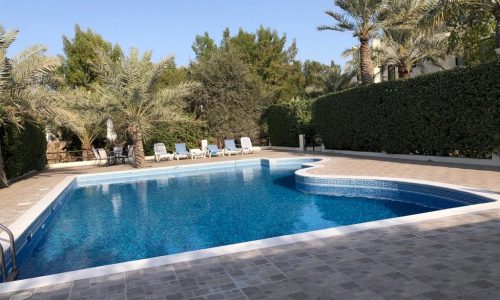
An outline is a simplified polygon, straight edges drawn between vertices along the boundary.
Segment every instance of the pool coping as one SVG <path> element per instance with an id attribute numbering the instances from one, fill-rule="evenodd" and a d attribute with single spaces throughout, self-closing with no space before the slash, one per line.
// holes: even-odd
<path id="1" fill-rule="evenodd" d="M 420 184 L 442 188 L 446 188 L 476 195 L 493 200 L 492 202 L 445 209 L 413 215 L 367 222 L 270 238 L 173 254 L 83 269 L 10 282 L 6 283 L 0 283 L 0 293 L 12 292 L 63 283 L 117 273 L 182 262 L 277 246 L 279 246 L 316 239 L 333 237 L 361 231 L 442 218 L 500 208 L 500 194 L 472 188 L 450 184 L 421 180 L 387 177 L 313 174 L 309 171 L 322 167 L 330 158 L 310 156 L 300 158 L 292 157 L 269 159 L 262 158 L 248 159 L 236 161 L 212 162 L 179 166 L 172 166 L 150 169 L 119 171 L 81 175 L 71 175 L 66 177 L 60 182 L 32 207 L 17 219 L 10 227 L 16 237 L 20 237 L 30 226 L 65 190 L 75 179 L 96 176 L 104 176 L 112 174 L 133 174 L 137 176 L 150 170 L 157 172 L 164 170 L 186 169 L 193 170 L 208 166 L 241 166 L 258 161 L 262 162 L 267 160 L 270 167 L 274 162 L 285 161 L 295 161 L 316 159 L 318 161 L 302 163 L 303 168 L 296 171 L 296 175 L 312 178 L 343 179 L 361 179 L 391 181 L 406 183 Z M 2 234 L 0 239 L 3 245 L 7 235 Z"/>

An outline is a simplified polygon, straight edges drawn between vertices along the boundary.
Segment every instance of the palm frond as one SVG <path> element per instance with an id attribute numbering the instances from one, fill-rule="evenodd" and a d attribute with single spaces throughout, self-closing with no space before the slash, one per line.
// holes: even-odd
<path id="1" fill-rule="evenodd" d="M 11 45 L 16 39 L 19 31 L 15 29 L 16 30 L 5 31 L 5 30 L 1 24 L 0 26 L 0 49 L 6 49 L 10 47 Z"/>
<path id="2" fill-rule="evenodd" d="M 336 25 L 321 25 L 317 27 L 318 32 L 319 31 L 324 31 L 328 30 L 333 31 L 337 31 L 342 32 L 346 30 Z"/>
<path id="3" fill-rule="evenodd" d="M 55 71 L 60 64 L 60 60 L 56 58 L 44 56 L 46 48 L 40 45 L 31 46 L 24 50 L 18 55 L 11 59 L 7 58 L 7 49 L 14 42 L 17 35 L 17 30 L 7 32 L 0 25 L 0 124 L 10 123 L 20 127 L 25 117 L 29 115 L 34 118 L 47 119 L 55 116 L 58 112 L 58 107 L 51 105 L 56 98 L 61 96 L 58 91 L 48 88 L 47 84 L 52 82 Z"/>
<path id="4" fill-rule="evenodd" d="M 336 26 L 344 30 L 351 31 L 355 30 L 356 25 L 352 22 L 350 18 L 345 14 L 332 11 L 325 11 L 325 15 L 326 14 L 331 17 L 337 21 L 337 25 Z"/>
<path id="5" fill-rule="evenodd" d="M 12 59 L 12 69 L 11 76 L 17 85 L 26 86 L 45 80 L 49 77 L 53 76 L 54 73 L 61 64 L 60 58 L 56 57 L 47 57 L 43 55 L 45 48 L 41 46 L 33 46 L 24 51 L 16 57 Z"/>

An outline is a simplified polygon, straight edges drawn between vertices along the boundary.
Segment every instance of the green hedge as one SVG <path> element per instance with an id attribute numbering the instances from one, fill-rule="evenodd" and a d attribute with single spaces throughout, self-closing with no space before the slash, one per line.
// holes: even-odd
<path id="1" fill-rule="evenodd" d="M 207 129 L 205 124 L 200 122 L 177 122 L 173 124 L 169 124 L 161 123 L 155 127 L 153 131 L 148 135 L 144 145 L 146 155 L 154 155 L 154 149 L 153 147 L 154 143 L 164 143 L 168 152 L 171 153 L 175 150 L 175 143 L 179 143 L 181 142 L 186 143 L 188 148 L 200 148 L 200 140 L 207 138 Z"/>
<path id="2" fill-rule="evenodd" d="M 42 125 L 29 122 L 24 123 L 24 129 L 19 130 L 13 126 L 2 127 L 0 131 L 0 140 L 5 167 L 5 171 L 8 179 L 12 179 L 34 170 L 42 170 L 46 164 L 46 139 L 43 126 Z"/>
<path id="3" fill-rule="evenodd" d="M 274 146 L 299 147 L 298 134 L 304 134 L 311 137 L 315 135 L 315 131 L 311 123 L 311 101 L 292 101 L 294 102 L 273 105 L 268 108 L 265 113 L 265 118 L 267 122 L 270 142 Z"/>
<path id="4" fill-rule="evenodd" d="M 473 67 L 461 68 L 420 76 L 412 79 L 386 82 L 352 89 L 324 96 L 316 100 L 313 106 L 313 123 L 326 146 L 331 149 L 368 151 L 384 151 L 392 153 L 454 156 L 481 158 L 487 157 L 500 145 L 498 140 L 500 112 L 500 66 L 497 62 Z"/>

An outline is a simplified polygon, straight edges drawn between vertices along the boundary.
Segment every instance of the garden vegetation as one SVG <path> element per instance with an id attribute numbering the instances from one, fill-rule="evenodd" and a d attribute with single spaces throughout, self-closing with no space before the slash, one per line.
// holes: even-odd
<path id="1" fill-rule="evenodd" d="M 497 74 L 490 63 L 496 60 L 494 48 L 500 48 L 500 0 L 447 0 L 439 1 L 417 0 L 335 0 L 334 4 L 340 9 L 325 11 L 334 21 L 316 29 L 352 32 L 359 42 L 343 53 L 351 58 L 344 69 L 333 62 L 325 64 L 311 60 L 297 60 L 298 45 L 284 34 L 263 26 L 252 32 L 241 29 L 233 34 L 226 28 L 218 41 L 206 33 L 195 36 L 192 47 L 195 57 L 187 66 L 177 66 L 173 57 L 153 63 L 150 51 L 123 50 L 90 29 L 83 30 L 76 24 L 73 37 L 63 36 L 63 54 L 57 57 L 45 56 L 45 46 L 35 45 L 13 57 L 7 57 L 7 50 L 17 37 L 17 31 L 0 29 L 0 185 L 7 186 L 9 179 L 44 166 L 39 155 L 46 145 L 39 138 L 44 131 L 68 142 L 66 150 L 81 150 L 83 159 L 92 159 L 91 149 L 93 145 L 113 147 L 105 136 L 105 123 L 109 118 L 114 122 L 118 136 L 114 144 L 135 144 L 137 167 L 143 166 L 145 154 L 151 153 L 153 142 L 173 143 L 183 141 L 193 146 L 202 136 L 217 144 L 227 137 L 250 136 L 257 144 L 271 136 L 271 143 L 294 146 L 293 136 L 300 132 L 313 134 L 312 119 L 318 133 L 328 146 L 348 149 L 449 155 L 453 150 L 464 156 L 481 157 L 492 148 L 490 116 L 482 118 L 474 108 L 494 109 L 484 104 L 486 91 L 493 92 L 484 82 L 494 84 L 487 75 Z M 446 54 L 460 55 L 466 65 L 488 64 L 475 68 L 434 75 L 416 80 L 400 81 L 372 85 L 375 66 L 391 65 L 397 68 L 400 78 L 407 79 L 413 69 L 429 64 L 438 65 Z M 382 135 L 380 128 L 415 135 L 415 140 L 404 139 L 400 136 Z M 398 111 L 408 113 L 415 127 L 404 126 Z M 485 127 L 473 125 L 470 118 L 479 118 Z M 386 47 L 374 47 L 375 37 Z M 38 141 L 24 146 L 26 138 Z M 436 81 L 451 87 L 444 90 Z M 442 138 L 443 146 L 437 146 Z"/>
<path id="2" fill-rule="evenodd" d="M 381 152 L 404 154 L 433 155 L 478 158 L 490 158 L 492 153 L 500 148 L 500 63 L 490 63 L 424 75 L 406 80 L 390 81 L 368 86 L 363 86 L 323 96 L 315 100 L 312 104 L 300 102 L 286 105 L 273 105 L 267 111 L 270 141 L 272 145 L 298 147 L 298 134 L 307 134 L 313 128 L 327 149 Z"/>

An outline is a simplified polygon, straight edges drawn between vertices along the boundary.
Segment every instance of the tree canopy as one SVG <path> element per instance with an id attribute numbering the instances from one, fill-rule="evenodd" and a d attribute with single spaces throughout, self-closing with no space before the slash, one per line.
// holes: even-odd
<path id="1" fill-rule="evenodd" d="M 232 36 L 228 28 L 225 29 L 222 35 L 222 39 L 219 45 L 207 34 L 196 36 L 192 47 L 198 61 L 202 61 L 204 57 L 218 49 L 222 49 L 226 51 L 232 51 L 244 63 L 249 67 L 250 71 L 261 78 L 266 89 L 273 93 L 273 101 L 278 102 L 288 101 L 295 97 L 304 95 L 304 88 L 303 75 L 301 72 L 301 64 L 296 58 L 298 49 L 295 40 L 288 44 L 287 38 L 285 34 L 281 35 L 275 30 L 261 26 L 256 32 L 250 32 L 240 29 L 237 34 Z"/>
<path id="2" fill-rule="evenodd" d="M 83 31 L 79 25 L 75 25 L 75 36 L 71 39 L 63 35 L 63 42 L 64 62 L 61 68 L 67 83 L 68 84 L 74 87 L 82 86 L 87 87 L 97 80 L 98 75 L 96 73 L 92 68 L 92 64 L 96 62 L 97 58 L 97 50 L 106 53 L 112 60 L 116 61 L 123 55 L 120 46 L 116 44 L 114 45 L 102 38 L 102 36 L 94 32 L 90 29 Z"/>
<path id="3" fill-rule="evenodd" d="M 204 59 L 192 64 L 190 70 L 190 78 L 201 84 L 189 101 L 190 111 L 196 114 L 197 118 L 206 121 L 211 135 L 220 140 L 224 138 L 245 135 L 258 137 L 260 129 L 259 123 L 262 112 L 269 104 L 269 95 L 263 87 L 262 80 L 251 71 L 248 65 L 244 63 L 237 53 L 232 50 L 219 49 L 207 55 Z"/>

